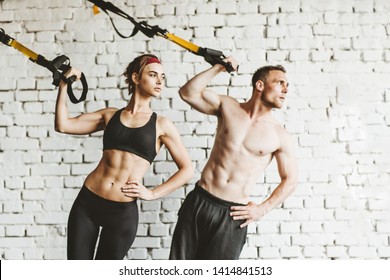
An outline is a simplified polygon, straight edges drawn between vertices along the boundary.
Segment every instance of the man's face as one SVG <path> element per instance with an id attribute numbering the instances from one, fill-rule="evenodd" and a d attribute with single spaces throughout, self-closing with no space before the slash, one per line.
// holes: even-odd
<path id="1" fill-rule="evenodd" d="M 283 71 L 275 70 L 271 70 L 268 75 L 266 80 L 264 84 L 264 89 L 261 95 L 261 99 L 263 104 L 267 106 L 272 108 L 276 108 L 280 109 L 283 105 L 284 100 L 288 91 L 288 87 L 289 85 L 285 74 Z"/>

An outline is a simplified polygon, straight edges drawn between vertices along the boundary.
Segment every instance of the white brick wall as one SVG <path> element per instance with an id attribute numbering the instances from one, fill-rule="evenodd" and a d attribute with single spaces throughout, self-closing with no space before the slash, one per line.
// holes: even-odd
<path id="1" fill-rule="evenodd" d="M 225 54 L 236 56 L 240 61 L 240 72 L 234 76 L 223 74 L 213 81 L 216 90 L 243 100 L 249 96 L 251 74 L 261 65 L 281 63 L 287 68 L 291 86 L 286 108 L 274 113 L 296 140 L 300 171 L 298 190 L 281 206 L 248 228 L 248 239 L 241 257 L 245 259 L 284 259 L 297 258 L 320 259 L 390 259 L 390 126 L 390 40 L 390 6 L 387 0 L 345 1 L 286 0 L 216 1 L 199 0 L 155 1 L 119 1 L 114 3 L 130 14 L 166 29 L 186 39 L 207 47 L 223 50 Z M 141 34 L 126 40 L 119 38 L 114 32 L 105 13 L 93 17 L 89 2 L 78 0 L 66 1 L 6 0 L 0 3 L 0 27 L 25 45 L 49 59 L 61 54 L 69 56 L 73 65 L 82 69 L 87 76 L 90 88 L 87 101 L 79 105 L 69 105 L 71 113 L 96 110 L 105 106 L 125 106 L 127 96 L 122 71 L 133 57 L 150 51 L 163 59 L 167 76 L 167 88 L 161 99 L 153 101 L 153 108 L 176 123 L 197 169 L 195 177 L 188 186 L 158 201 L 140 203 L 140 223 L 136 240 L 128 255 L 128 259 L 167 259 L 177 212 L 185 195 L 193 188 L 213 144 L 216 121 L 193 110 L 178 97 L 177 90 L 187 79 L 209 66 L 202 59 L 161 38 L 148 39 Z M 66 259 L 66 222 L 70 207 L 85 177 L 96 165 L 101 155 L 101 133 L 90 136 L 67 136 L 56 133 L 53 128 L 56 91 L 52 85 L 49 71 L 29 62 L 17 50 L 0 45 L 0 259 Z M 143 181 L 147 185 L 158 184 L 176 169 L 164 148 Z M 252 199 L 260 201 L 276 187 L 279 178 L 274 162 L 264 174 L 259 174 L 258 188 Z M 133 29 L 129 22 L 118 20 L 118 26 L 126 35 Z"/>

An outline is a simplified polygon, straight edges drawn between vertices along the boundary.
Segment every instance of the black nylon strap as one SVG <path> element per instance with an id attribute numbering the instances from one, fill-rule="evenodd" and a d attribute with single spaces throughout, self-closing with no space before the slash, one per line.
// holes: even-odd
<path id="1" fill-rule="evenodd" d="M 85 77 L 82 72 L 80 80 L 82 84 L 83 88 L 80 98 L 76 98 L 73 92 L 72 88 L 72 84 L 76 79 L 75 75 L 67 79 L 63 74 L 71 68 L 69 59 L 66 55 L 61 55 L 50 61 L 41 55 L 34 53 L 34 56 L 32 57 L 28 55 L 31 61 L 41 66 L 46 68 L 52 72 L 53 81 L 52 84 L 58 86 L 61 79 L 68 85 L 67 92 L 71 102 L 76 104 L 85 100 L 87 95 L 88 89 L 88 85 Z M 11 37 L 5 33 L 5 31 L 0 27 L 0 42 L 8 46 L 13 46 L 11 42 L 15 42 L 24 48 L 22 49 L 16 49 L 26 55 L 33 53 L 30 49 L 28 53 L 25 53 L 26 49 Z"/>
<path id="2" fill-rule="evenodd" d="M 104 11 L 108 15 L 113 26 L 117 34 L 121 37 L 126 39 L 132 37 L 140 31 L 148 37 L 152 38 L 156 35 L 162 36 L 166 39 L 168 39 L 166 35 L 169 32 L 157 26 L 152 26 L 148 25 L 146 21 L 137 22 L 135 19 L 130 16 L 110 2 L 105 1 L 101 0 L 88 0 Z M 234 70 L 231 64 L 224 61 L 223 60 L 225 57 L 222 52 L 215 50 L 207 48 L 203 48 L 199 47 L 199 51 L 193 53 L 204 57 L 206 61 L 213 65 L 217 63 L 224 66 L 228 72 L 232 72 Z M 131 21 L 135 26 L 131 35 L 128 36 L 122 35 L 116 27 L 113 20 L 108 11 L 118 15 Z"/>

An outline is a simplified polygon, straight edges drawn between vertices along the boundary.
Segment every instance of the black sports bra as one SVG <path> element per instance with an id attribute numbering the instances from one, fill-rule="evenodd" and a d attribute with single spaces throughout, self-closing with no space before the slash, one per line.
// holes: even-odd
<path id="1" fill-rule="evenodd" d="M 156 124 L 157 114 L 154 112 L 147 123 L 144 126 L 133 128 L 125 126 L 120 120 L 120 116 L 123 108 L 114 113 L 114 114 L 109 121 L 104 131 L 103 138 L 103 150 L 114 149 L 126 151 L 137 155 L 152 163 L 156 155 Z"/>

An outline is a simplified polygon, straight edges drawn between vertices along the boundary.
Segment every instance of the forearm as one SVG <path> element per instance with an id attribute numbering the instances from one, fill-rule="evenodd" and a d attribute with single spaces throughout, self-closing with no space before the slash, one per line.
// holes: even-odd
<path id="1" fill-rule="evenodd" d="M 61 82 L 60 87 L 59 85 L 55 111 L 55 130 L 62 133 L 66 132 L 66 123 L 69 118 L 69 114 L 67 104 L 66 91 L 67 93 L 67 85 Z"/>
<path id="2" fill-rule="evenodd" d="M 188 182 L 193 176 L 194 171 L 193 170 L 192 166 L 188 166 L 180 169 L 174 174 L 165 182 L 152 190 L 153 194 L 153 199 L 157 199 L 167 195 L 173 192 Z"/>
<path id="3" fill-rule="evenodd" d="M 298 183 L 294 180 L 282 180 L 282 181 L 266 200 L 262 202 L 259 206 L 260 209 L 262 213 L 262 216 L 266 214 L 284 202 L 292 193 L 296 188 L 297 184 Z"/>

